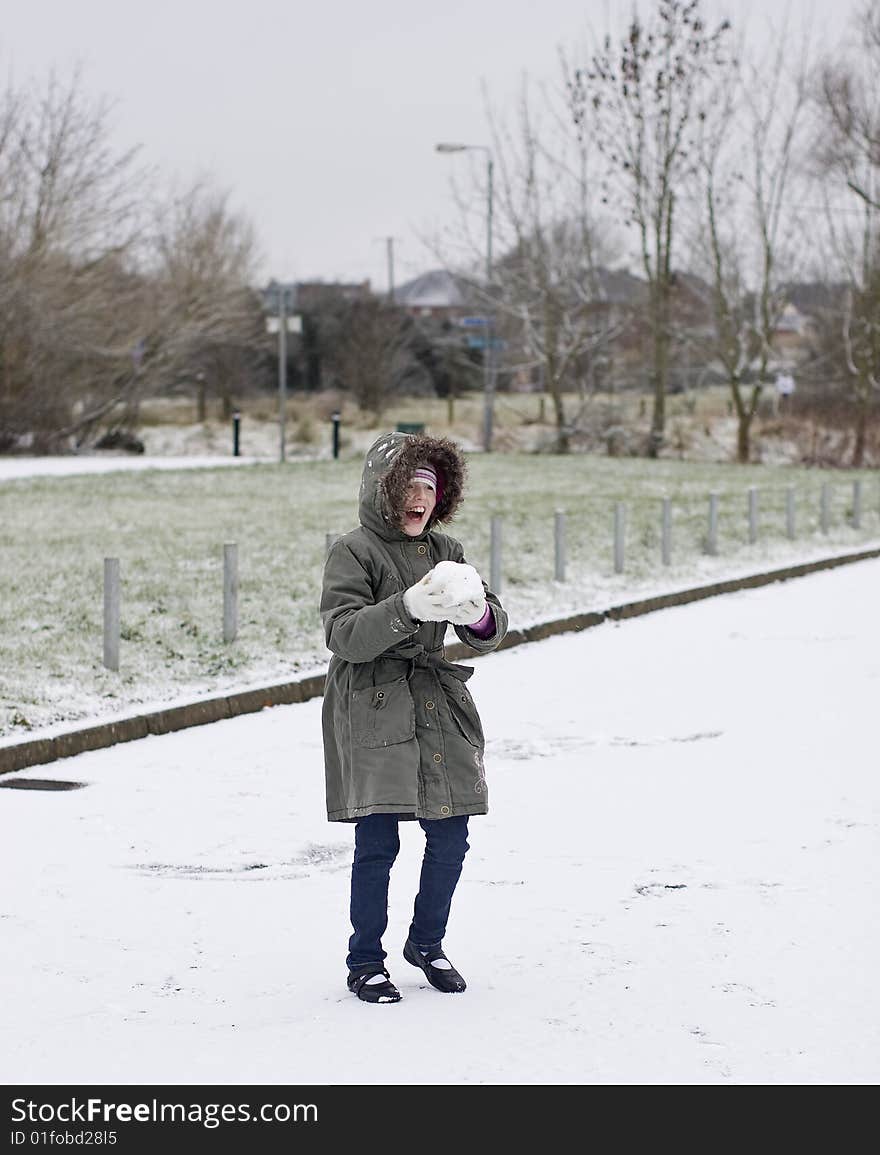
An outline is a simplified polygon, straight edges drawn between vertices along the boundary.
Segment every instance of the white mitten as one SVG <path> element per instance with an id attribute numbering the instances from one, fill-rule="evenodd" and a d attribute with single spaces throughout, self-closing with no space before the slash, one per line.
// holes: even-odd
<path id="1" fill-rule="evenodd" d="M 431 571 L 426 576 L 403 592 L 403 600 L 407 611 L 411 617 L 418 621 L 447 621 L 447 610 L 441 603 L 441 596 L 436 590 L 432 589 L 429 583 Z"/>
<path id="2" fill-rule="evenodd" d="M 482 594 L 477 598 L 467 599 L 456 605 L 445 610 L 446 620 L 452 624 L 470 626 L 480 621 L 486 611 L 487 605 L 485 598 Z"/>

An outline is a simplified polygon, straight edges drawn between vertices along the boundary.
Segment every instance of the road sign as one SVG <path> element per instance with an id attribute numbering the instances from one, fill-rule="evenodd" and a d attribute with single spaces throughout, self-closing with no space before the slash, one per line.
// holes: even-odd
<path id="1" fill-rule="evenodd" d="M 302 319 L 301 315 L 291 315 L 285 317 L 287 332 L 298 333 L 302 333 Z M 280 319 L 276 316 L 271 316 L 266 319 L 267 331 L 271 334 L 279 333 L 280 328 Z"/>
<path id="2" fill-rule="evenodd" d="M 490 341 L 483 335 L 468 335 L 467 340 L 467 347 L 474 349 L 484 349 L 490 345 Z M 501 349 L 506 347 L 506 341 L 501 338 L 496 338 L 491 339 L 491 347 L 495 349 Z"/>
<path id="3" fill-rule="evenodd" d="M 489 317 L 479 316 L 468 316 L 459 319 L 459 324 L 463 327 L 483 327 L 488 325 L 489 321 Z"/>

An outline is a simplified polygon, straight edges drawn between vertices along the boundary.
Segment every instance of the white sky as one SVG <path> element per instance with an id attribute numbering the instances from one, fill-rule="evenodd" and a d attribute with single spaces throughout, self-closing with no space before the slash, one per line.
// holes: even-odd
<path id="1" fill-rule="evenodd" d="M 399 0 L 247 0 L 155 0 L 147 6 L 126 0 L 34 0 L 27 4 L 3 0 L 0 24 L 0 68 L 17 82 L 44 78 L 53 65 L 65 74 L 79 63 L 87 90 L 117 100 L 115 119 L 120 146 L 143 145 L 143 157 L 169 178 L 185 182 L 206 171 L 231 190 L 235 206 L 248 212 L 259 233 L 265 275 L 291 279 L 370 278 L 379 289 L 387 284 L 384 236 L 395 236 L 395 279 L 399 282 L 436 263 L 419 238 L 436 233 L 455 216 L 448 178 L 467 159 L 434 154 L 433 144 L 441 140 L 487 141 L 481 84 L 503 105 L 515 94 L 522 74 L 552 80 L 559 46 L 584 42 L 589 24 L 599 33 L 631 12 L 632 4 L 599 0 L 450 0 L 441 5 L 417 5 Z M 779 24 L 790 8 L 792 24 L 812 17 L 815 36 L 826 44 L 839 38 L 859 0 L 707 0 L 707 13 L 731 15 L 758 39 L 765 15 Z"/>
<path id="2" fill-rule="evenodd" d="M 464 995 L 442 996 L 400 958 L 425 840 L 415 823 L 405 823 L 391 884 L 386 963 L 404 998 L 395 1007 L 365 1006 L 344 989 L 352 829 L 326 820 L 319 699 L 81 755 L 12 776 L 80 781 L 85 788 L 62 793 L 2 789 L 0 871 L 14 882 L 3 895 L 3 1035 L 0 1082 L 18 1084 L 444 1084 L 462 1085 L 603 1084 L 876 1084 L 880 1075 L 878 1040 L 876 846 L 880 785 L 876 771 L 876 703 L 880 672 L 875 606 L 880 561 L 870 561 L 477 658 L 471 684 L 486 727 L 490 813 L 469 823 L 469 849 L 444 945 L 470 985 Z M 414 1039 L 430 1039 L 414 1063 Z"/>

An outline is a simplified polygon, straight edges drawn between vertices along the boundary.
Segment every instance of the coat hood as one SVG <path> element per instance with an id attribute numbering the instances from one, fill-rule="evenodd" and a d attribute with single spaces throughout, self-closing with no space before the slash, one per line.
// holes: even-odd
<path id="1" fill-rule="evenodd" d="M 461 505 L 467 467 L 462 451 L 450 439 L 392 432 L 381 436 L 372 445 L 366 455 L 359 495 L 359 517 L 361 524 L 388 540 L 398 540 L 407 538 L 401 525 L 408 485 L 416 467 L 428 462 L 438 471 L 439 499 L 424 532 L 452 519 Z"/>

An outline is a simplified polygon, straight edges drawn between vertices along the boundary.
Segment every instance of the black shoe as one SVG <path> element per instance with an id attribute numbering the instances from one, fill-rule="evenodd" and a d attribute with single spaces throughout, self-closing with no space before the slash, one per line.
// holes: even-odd
<path id="1" fill-rule="evenodd" d="M 413 965 L 422 969 L 431 985 L 441 991 L 448 993 L 458 993 L 466 990 L 466 982 L 451 964 L 444 953 L 440 944 L 422 949 L 408 939 L 405 944 L 403 951 L 404 958 Z M 447 967 L 438 967 L 433 965 L 435 960 L 445 960 Z"/>
<path id="2" fill-rule="evenodd" d="M 388 971 L 381 967 L 360 971 L 350 971 L 347 980 L 348 989 L 364 1001 L 374 1003 L 393 1003 L 401 1000 L 401 994 L 391 981 Z M 368 980 L 375 975 L 385 975 L 385 981 L 381 982 L 369 983 Z"/>

